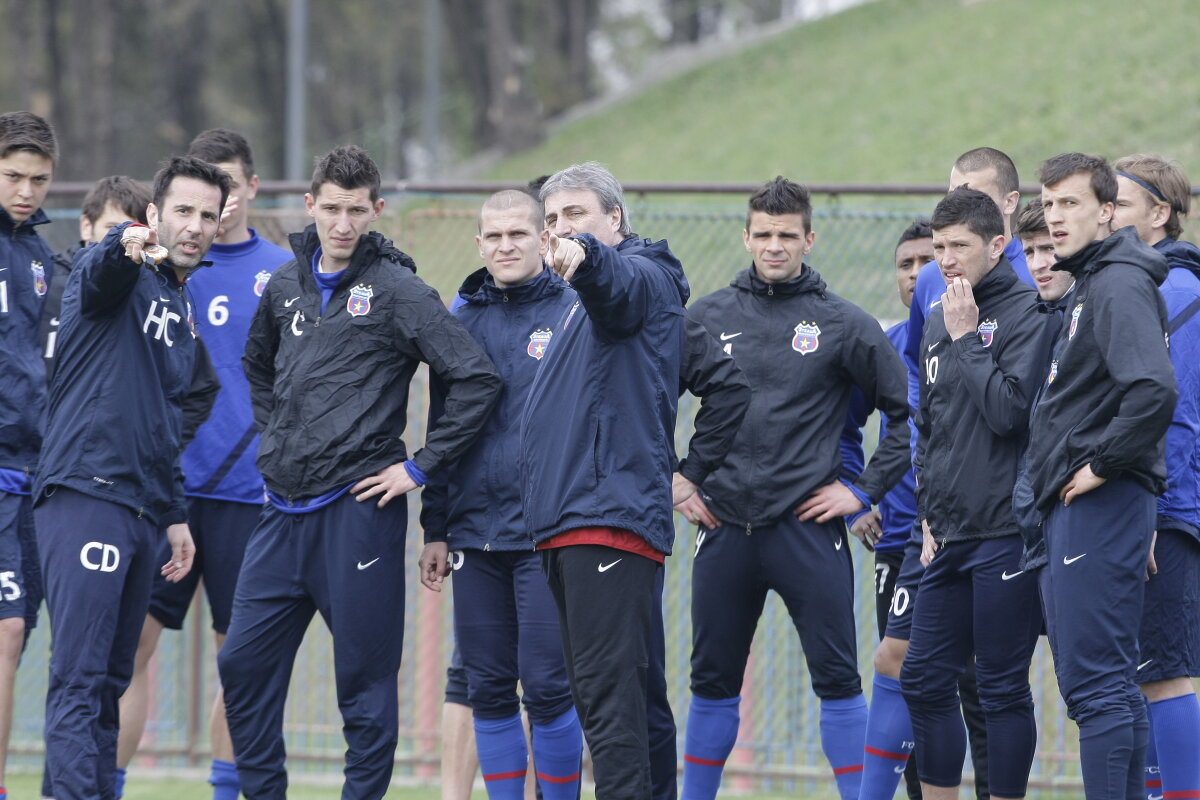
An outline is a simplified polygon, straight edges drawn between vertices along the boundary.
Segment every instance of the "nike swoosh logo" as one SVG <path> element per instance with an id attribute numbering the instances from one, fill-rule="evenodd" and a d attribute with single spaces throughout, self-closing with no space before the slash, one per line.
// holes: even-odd
<path id="1" fill-rule="evenodd" d="M 1154 659 L 1151 659 L 1144 662 L 1137 667 L 1137 671 L 1139 671 L 1154 661 Z"/>
<path id="2" fill-rule="evenodd" d="M 835 549 L 840 551 L 840 550 L 842 546 L 842 542 L 840 539 L 835 542 Z"/>
<path id="3" fill-rule="evenodd" d="M 1006 570 L 1002 574 L 1002 580 L 1007 581 L 1012 579 L 1020 575 L 1025 571 L 1022 570 L 1009 575 Z"/>
<path id="4" fill-rule="evenodd" d="M 725 341 L 736 337 L 742 335 L 743 332 L 739 332 L 731 334 L 726 334 L 722 332 L 719 337 L 721 341 Z"/>
<path id="5" fill-rule="evenodd" d="M 1063 565 L 1069 565 L 1082 558 L 1087 555 L 1085 553 L 1071 558 L 1063 557 Z"/>
<path id="6" fill-rule="evenodd" d="M 606 565 L 602 564 L 598 565 L 598 572 L 602 573 L 610 569 L 618 563 L 624 559 L 617 559 L 617 560 Z"/>
<path id="7" fill-rule="evenodd" d="M 940 342 L 936 342 L 928 346 L 927 351 L 927 352 L 931 352 L 937 347 L 940 345 Z"/>
<path id="8" fill-rule="evenodd" d="M 895 774 L 904 774 L 906 767 L 906 763 L 905 765 L 901 765 L 894 768 L 893 770 Z"/>
<path id="9" fill-rule="evenodd" d="M 381 557 L 378 557 L 366 563 L 361 562 L 361 561 L 357 563 L 357 569 L 361 571 L 366 569 L 378 561 Z"/>
<path id="10" fill-rule="evenodd" d="M 284 307 L 287 308 L 291 307 L 293 303 L 297 301 L 299 298 L 298 296 L 284 302 Z"/>
<path id="11" fill-rule="evenodd" d="M 170 298 L 161 297 L 161 296 L 158 298 L 160 302 L 164 302 L 165 303 L 170 302 Z"/>

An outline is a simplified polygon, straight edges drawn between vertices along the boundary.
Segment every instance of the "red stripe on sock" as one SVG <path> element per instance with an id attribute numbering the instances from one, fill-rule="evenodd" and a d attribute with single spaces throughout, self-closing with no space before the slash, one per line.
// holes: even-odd
<path id="1" fill-rule="evenodd" d="M 868 745 L 864 749 L 867 754 L 894 760 L 901 761 L 908 761 L 909 754 L 899 753 L 895 753 L 872 747 Z"/>
<path id="2" fill-rule="evenodd" d="M 684 761 L 704 766 L 717 767 L 724 767 L 727 761 L 723 760 L 706 759 L 693 756 L 685 753 L 684 756 Z"/>
<path id="3" fill-rule="evenodd" d="M 519 778 L 526 775 L 526 770 L 522 770 L 502 773 L 486 774 L 482 776 L 485 781 L 492 781 Z"/>
<path id="4" fill-rule="evenodd" d="M 580 776 L 578 772 L 568 776 L 554 776 L 548 775 L 539 771 L 536 775 L 538 779 L 555 784 L 568 784 L 579 780 Z"/>
<path id="5" fill-rule="evenodd" d="M 1184 791 L 1168 791 L 1163 793 L 1164 800 L 1200 800 L 1200 791 L 1196 790 L 1186 790 Z"/>
<path id="6" fill-rule="evenodd" d="M 1160 779 L 1149 779 L 1145 781 L 1145 788 L 1161 788 L 1162 784 Z"/>
<path id="7" fill-rule="evenodd" d="M 840 775 L 857 772 L 862 772 L 864 768 L 862 763 L 854 765 L 850 765 L 842 767 L 834 768 L 833 771 L 835 775 Z"/>

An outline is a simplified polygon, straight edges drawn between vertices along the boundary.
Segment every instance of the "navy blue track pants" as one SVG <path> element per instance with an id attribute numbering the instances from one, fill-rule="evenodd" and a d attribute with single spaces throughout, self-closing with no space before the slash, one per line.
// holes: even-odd
<path id="1" fill-rule="evenodd" d="M 1028 678 L 1031 658 L 1042 626 L 1035 575 L 1019 570 L 1023 539 L 1017 534 L 993 539 L 948 543 L 940 548 L 921 579 L 911 625 L 909 649 L 901 671 L 901 685 L 913 721 L 918 772 L 922 781 L 943 788 L 959 785 L 967 742 L 959 705 L 959 680 L 974 655 L 979 700 L 986 720 L 990 793 L 1005 797 L 1024 797 L 1036 742 L 1034 707 Z"/>
<path id="2" fill-rule="evenodd" d="M 822 699 L 843 699 L 862 694 L 857 665 L 857 637 L 853 607 L 853 571 L 844 523 L 839 519 L 831 523 L 800 522 L 791 513 L 774 522 L 756 525 L 748 536 L 744 526 L 726 525 L 699 533 L 693 566 L 691 687 L 693 694 L 715 701 L 739 696 L 754 634 L 769 590 L 775 590 L 783 600 L 798 631 L 815 693 Z"/>
<path id="3" fill-rule="evenodd" d="M 283 800 L 287 794 L 283 718 L 286 695 L 296 653 L 315 612 L 320 612 L 332 634 L 336 688 L 347 744 L 343 798 L 361 800 L 383 797 L 390 781 L 398 732 L 397 680 L 404 632 L 406 499 L 396 498 L 380 510 L 372 499 L 360 504 L 348 493 L 326 507 L 304 514 L 285 514 L 268 506 L 250 540 L 235 594 L 230 629 L 217 661 L 225 694 L 227 716 L 243 791 L 248 800 Z"/>
<path id="4" fill-rule="evenodd" d="M 573 703 L 567 678 L 557 611 L 542 566 L 541 555 L 531 550 L 494 552 L 473 549 L 457 551 L 452 558 L 455 636 L 467 675 L 469 703 L 478 719 L 509 719 L 519 712 L 517 684 L 520 680 L 525 707 L 533 724 L 548 725 L 570 708 Z"/>
<path id="5" fill-rule="evenodd" d="M 119 700 L 132 678 L 136 649 L 147 610 L 153 576 L 161 567 L 159 543 L 163 535 L 158 527 L 129 508 L 57 486 L 47 488 L 34 509 L 52 636 L 52 647 L 46 709 L 46 771 L 51 777 L 53 796 L 59 800 L 113 799 L 119 724 Z"/>

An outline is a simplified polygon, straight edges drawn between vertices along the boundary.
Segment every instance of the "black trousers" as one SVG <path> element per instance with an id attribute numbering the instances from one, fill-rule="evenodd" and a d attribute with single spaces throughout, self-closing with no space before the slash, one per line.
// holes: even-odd
<path id="1" fill-rule="evenodd" d="M 592 756 L 597 800 L 648 800 L 652 795 L 647 719 L 647 682 L 654 603 L 658 601 L 656 578 L 661 566 L 653 560 L 624 551 L 597 545 L 577 545 L 543 551 L 543 566 L 558 610 L 568 677 L 581 725 Z"/>

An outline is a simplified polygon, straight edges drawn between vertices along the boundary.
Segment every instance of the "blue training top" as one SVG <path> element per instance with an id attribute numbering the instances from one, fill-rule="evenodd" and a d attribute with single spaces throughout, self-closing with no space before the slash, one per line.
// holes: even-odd
<path id="1" fill-rule="evenodd" d="M 221 387 L 210 416 L 198 429 L 195 438 L 183 454 L 184 485 L 187 496 L 256 504 L 263 503 L 263 480 L 255 465 L 259 436 L 253 421 L 248 384 L 242 364 L 249 326 L 272 272 L 293 257 L 290 252 L 262 238 L 251 228 L 251 239 L 231 245 L 213 244 L 207 254 L 213 266 L 198 270 L 190 277 L 187 286 L 196 310 L 198 334 L 204 341 Z"/>

